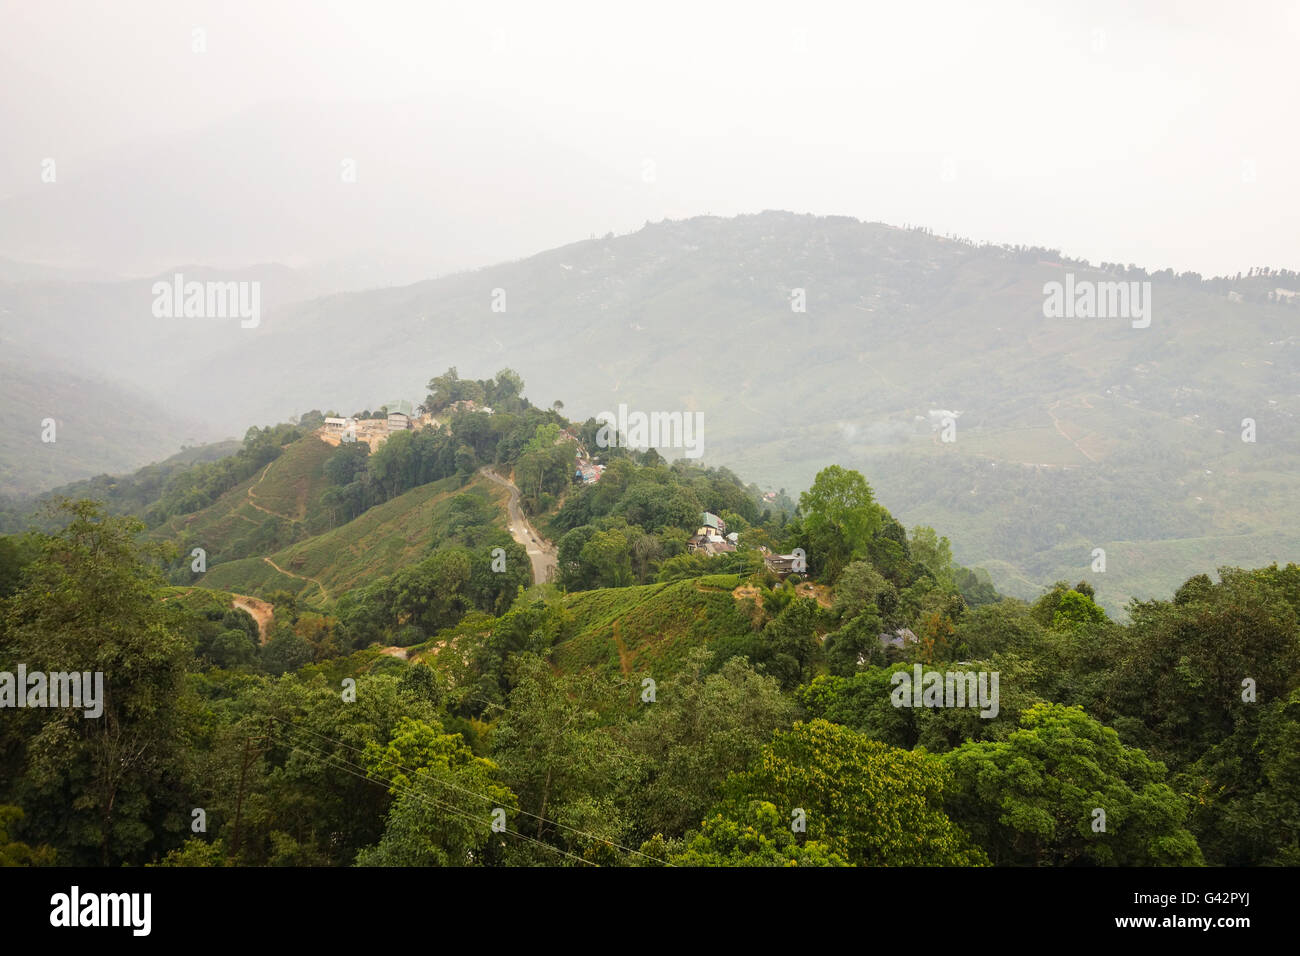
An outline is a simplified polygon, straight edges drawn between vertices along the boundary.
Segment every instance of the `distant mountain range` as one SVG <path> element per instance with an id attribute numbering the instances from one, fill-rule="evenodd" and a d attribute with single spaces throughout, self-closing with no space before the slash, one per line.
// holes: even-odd
<path id="1" fill-rule="evenodd" d="M 931 525 L 952 538 L 958 562 L 988 568 L 1001 590 L 1028 597 L 1056 578 L 1089 578 L 1112 612 L 1131 596 L 1162 594 L 1205 567 L 1300 558 L 1299 516 L 1300 308 L 1266 299 L 1295 280 L 1269 276 L 1205 282 L 1194 276 L 1122 274 L 1063 259 L 1056 251 L 982 246 L 881 224 L 772 212 L 732 219 L 701 218 L 650 225 L 632 234 L 577 242 L 530 258 L 406 286 L 340 294 L 293 303 L 312 283 L 290 270 L 261 270 L 267 315 L 255 330 L 231 321 L 153 318 L 148 283 L 0 283 L 0 308 L 27 317 L 15 336 L 25 342 L 57 341 L 60 360 L 130 382 L 176 416 L 205 421 L 215 437 L 314 408 L 352 412 L 392 398 L 421 398 L 427 379 L 453 365 L 468 378 L 516 368 L 538 405 L 562 398 L 569 418 L 618 409 L 704 412 L 704 459 L 766 486 L 797 492 L 829 461 L 862 470 L 885 505 L 903 521 Z M 1152 322 L 1142 329 L 1123 319 L 1045 318 L 1044 286 L 1069 274 L 1084 282 L 1151 281 Z M 1256 442 L 1241 441 L 1246 418 L 1254 419 Z"/>

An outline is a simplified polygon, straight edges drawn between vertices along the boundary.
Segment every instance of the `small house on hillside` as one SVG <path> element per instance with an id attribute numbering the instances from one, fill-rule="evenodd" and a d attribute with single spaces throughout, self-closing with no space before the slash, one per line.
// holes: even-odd
<path id="1" fill-rule="evenodd" d="M 801 554 L 789 553 L 791 554 L 768 554 L 764 556 L 765 567 L 783 579 L 792 573 L 806 573 L 806 558 Z"/>
<path id="2" fill-rule="evenodd" d="M 702 516 L 702 522 L 695 535 L 688 539 L 687 546 L 689 552 L 702 552 L 709 555 L 736 552 L 738 543 L 738 536 L 735 532 L 727 536 L 725 522 L 714 514 L 706 512 Z"/>

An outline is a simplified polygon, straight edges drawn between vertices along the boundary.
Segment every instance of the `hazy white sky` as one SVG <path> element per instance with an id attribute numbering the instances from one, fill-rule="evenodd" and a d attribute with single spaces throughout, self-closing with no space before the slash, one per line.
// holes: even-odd
<path id="1" fill-rule="evenodd" d="M 979 239 L 1047 245 L 1093 259 L 1223 274 L 1262 264 L 1300 269 L 1300 5 L 1293 3 L 755 3 L 438 3 L 134 0 L 111 3 L 0 0 L 0 197 L 35 189 L 42 157 L 56 156 L 70 176 L 116 150 L 138 149 L 181 130 L 200 130 L 260 104 L 290 100 L 477 102 L 528 120 L 552 138 L 643 185 L 654 218 L 780 209 L 916 224 Z M 586 237 L 560 220 L 547 226 L 558 242 Z M 206 53 L 192 51 L 194 29 L 205 31 Z M 611 211 L 610 230 L 635 226 Z M 643 182 L 647 159 L 653 162 L 654 182 Z"/>

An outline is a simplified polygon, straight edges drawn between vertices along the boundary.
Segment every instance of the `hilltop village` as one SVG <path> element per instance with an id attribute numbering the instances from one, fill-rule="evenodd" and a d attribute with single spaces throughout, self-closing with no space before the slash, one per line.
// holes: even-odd
<path id="1" fill-rule="evenodd" d="M 315 433 L 321 440 L 333 446 L 349 442 L 365 442 L 373 454 L 392 434 L 402 431 L 441 427 L 441 422 L 426 405 L 397 401 L 383 406 L 369 417 L 362 413 L 349 417 L 327 416 Z M 710 556 L 735 553 L 739 546 L 739 532 L 727 532 L 726 522 L 718 515 L 706 511 L 701 514 L 699 527 L 687 542 L 688 553 Z M 589 485 L 598 482 L 606 467 L 592 458 L 583 446 L 581 439 L 572 429 L 565 429 L 555 442 L 572 441 L 576 447 L 572 479 L 575 484 Z M 760 545 L 765 567 L 782 579 L 805 570 L 802 554 L 775 554 Z M 491 407 L 466 399 L 449 404 L 443 411 L 446 418 L 461 412 L 495 413 Z M 777 495 L 770 491 L 762 495 L 765 502 L 772 502 Z"/>
<path id="2" fill-rule="evenodd" d="M 384 406 L 370 417 L 355 415 L 351 417 L 326 416 L 323 425 L 315 432 L 321 439 L 331 445 L 357 441 L 368 444 L 373 454 L 392 434 L 400 431 L 439 427 L 440 422 L 426 406 L 405 401 L 397 401 Z M 445 412 L 452 414 L 463 411 L 477 411 L 492 414 L 494 409 L 463 399 L 448 406 Z"/>

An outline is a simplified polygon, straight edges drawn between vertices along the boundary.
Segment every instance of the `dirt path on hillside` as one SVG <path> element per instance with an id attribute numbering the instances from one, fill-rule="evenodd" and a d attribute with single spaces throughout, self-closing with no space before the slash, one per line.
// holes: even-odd
<path id="1" fill-rule="evenodd" d="M 267 602 L 252 597 L 240 595 L 232 595 L 232 606 L 245 611 L 258 623 L 260 643 L 264 645 L 267 641 L 274 614 L 273 606 Z"/>
<path id="2" fill-rule="evenodd" d="M 287 576 L 314 584 L 320 589 L 323 598 L 328 601 L 330 598 L 327 590 L 323 584 L 315 579 L 294 573 L 280 567 L 268 557 L 263 557 L 264 561 L 277 571 Z"/>
<path id="3" fill-rule="evenodd" d="M 253 488 L 261 483 L 274 462 L 274 460 L 266 466 L 256 482 L 247 489 L 247 503 L 255 509 L 271 516 L 290 521 L 297 520 L 291 517 L 274 512 L 256 503 L 255 496 Z"/>
<path id="4" fill-rule="evenodd" d="M 509 529 L 512 536 L 526 551 L 532 564 L 534 584 L 552 580 L 557 565 L 556 550 L 553 544 L 539 535 L 523 513 L 520 504 L 521 492 L 513 482 L 484 467 L 480 472 L 494 482 L 507 488 L 510 493 L 508 504 Z"/>

